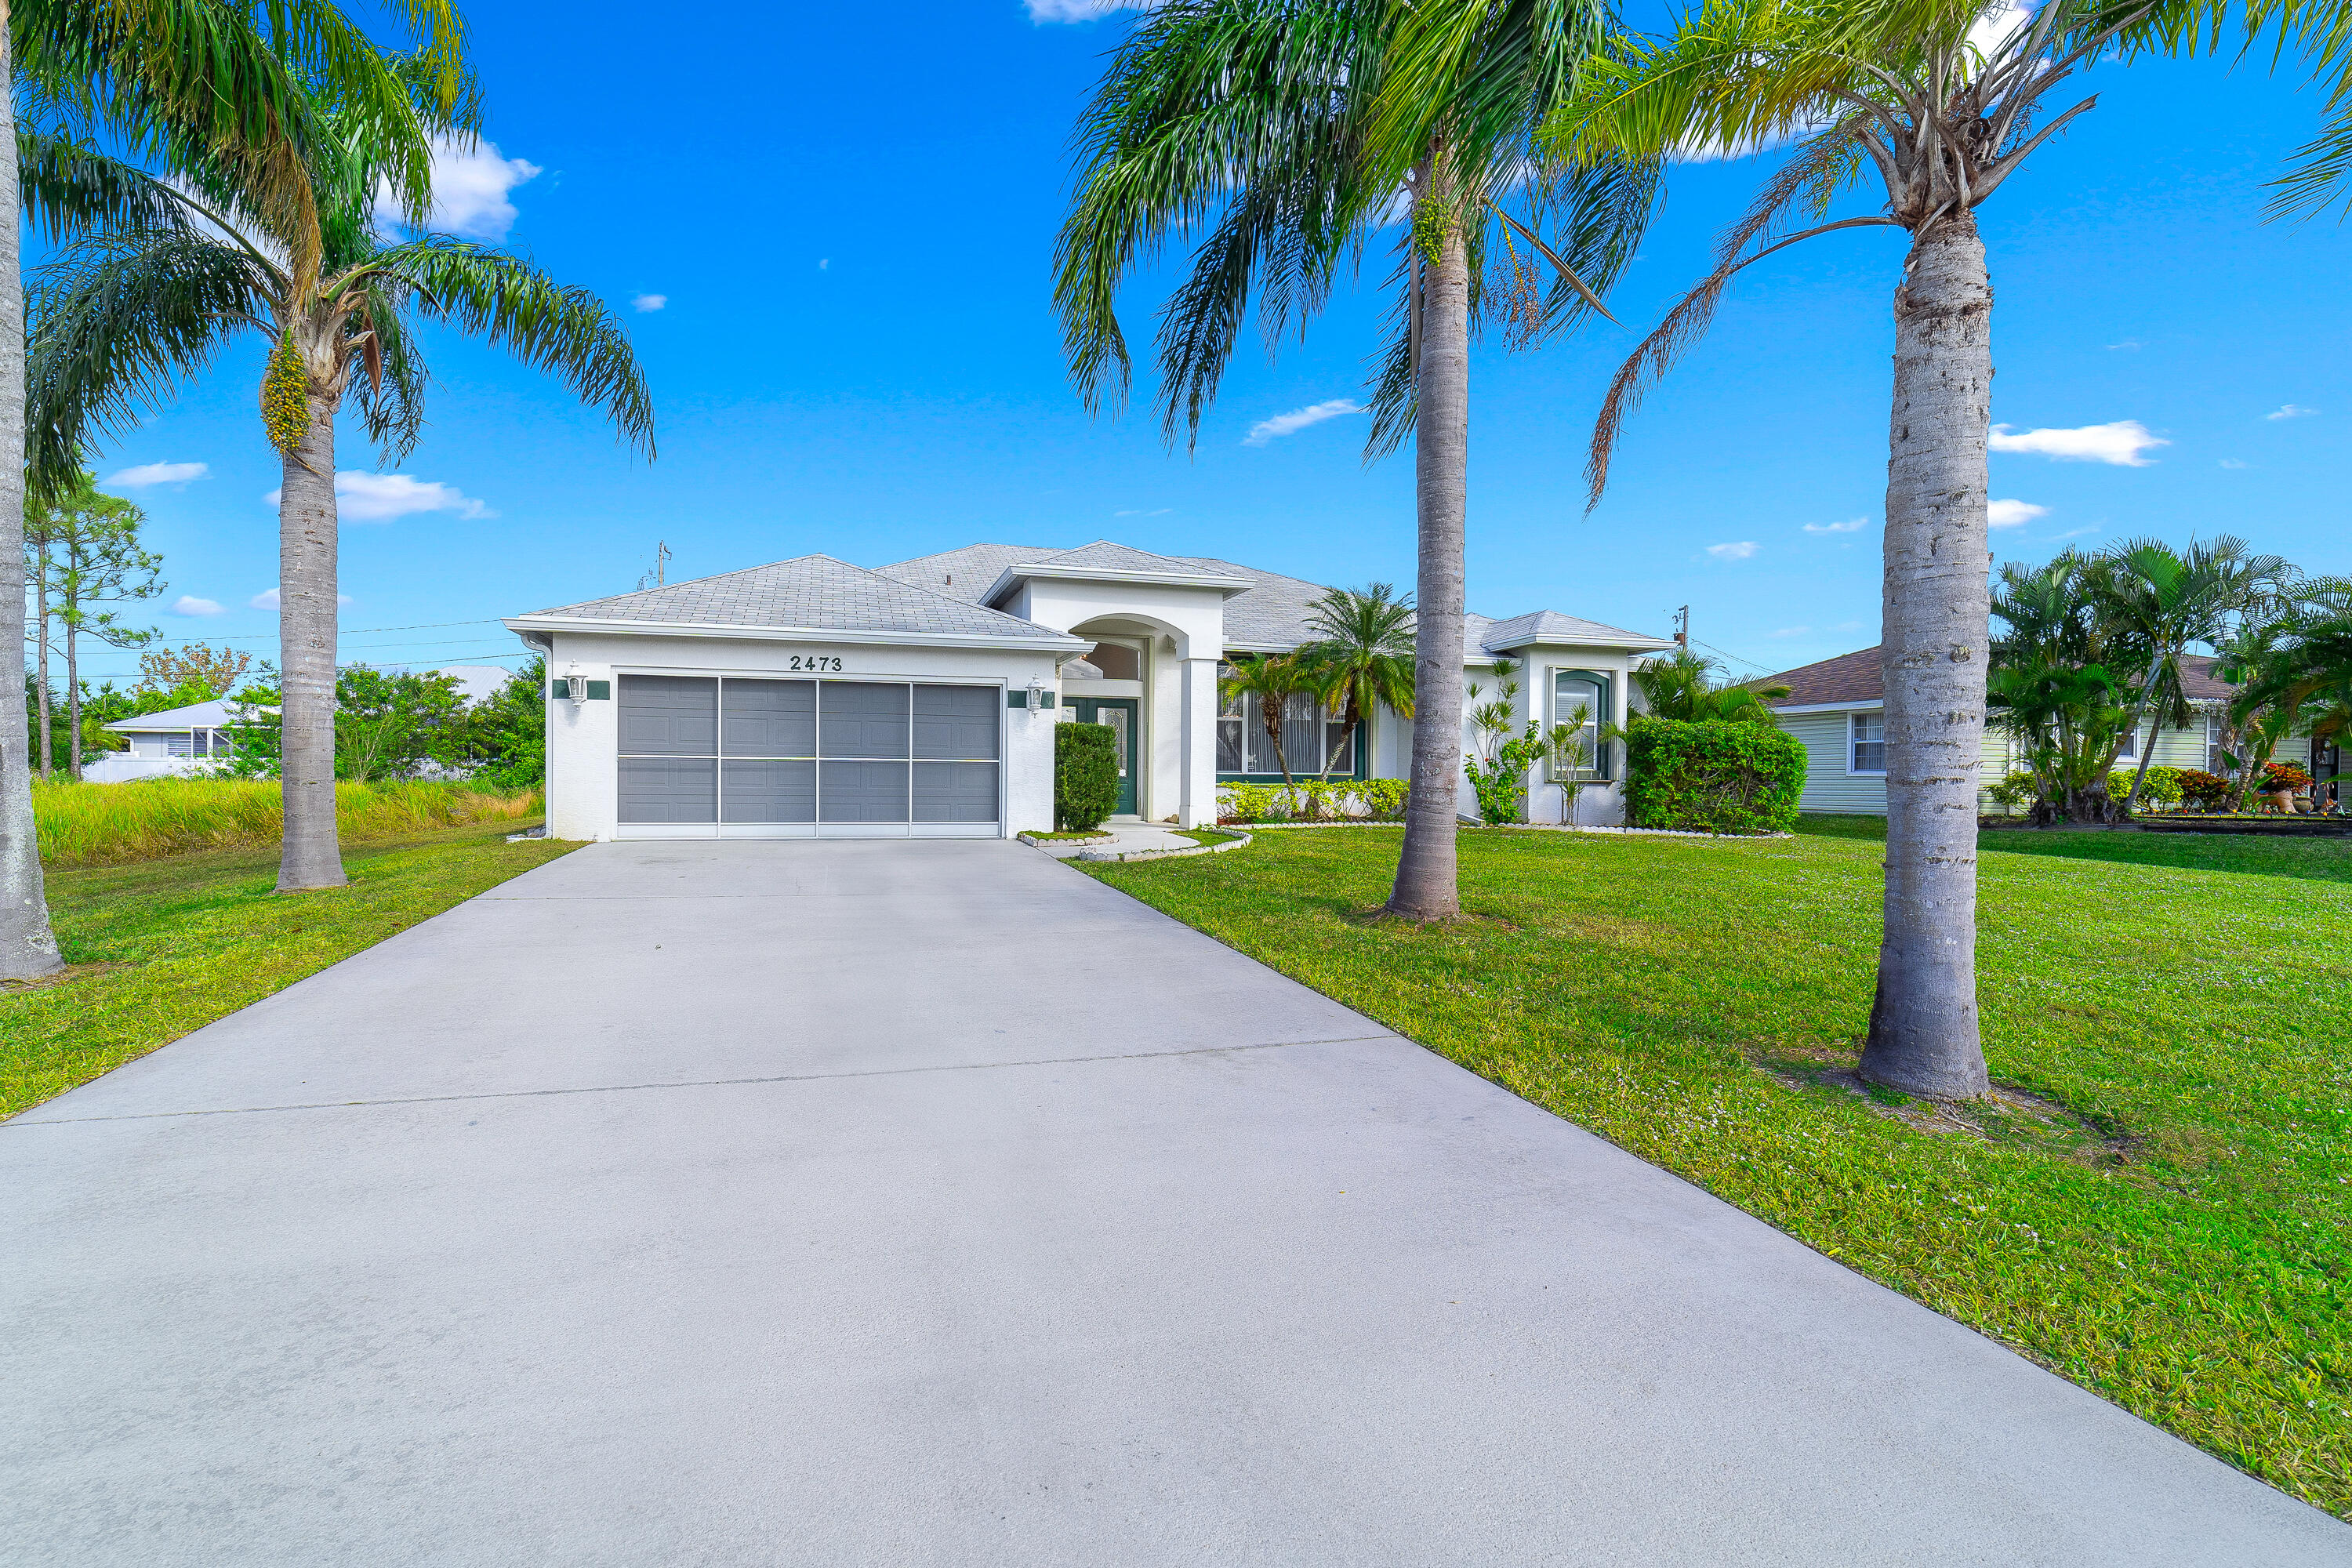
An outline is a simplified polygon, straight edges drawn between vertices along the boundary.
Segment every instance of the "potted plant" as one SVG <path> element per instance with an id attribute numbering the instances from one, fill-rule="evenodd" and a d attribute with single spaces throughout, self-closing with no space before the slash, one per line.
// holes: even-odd
<path id="1" fill-rule="evenodd" d="M 2265 764 L 2259 791 L 2274 809 L 2292 815 L 2298 810 L 2298 796 L 2305 807 L 2308 804 L 2308 793 L 2314 782 L 2309 773 L 2292 763 L 2273 762 Z"/>

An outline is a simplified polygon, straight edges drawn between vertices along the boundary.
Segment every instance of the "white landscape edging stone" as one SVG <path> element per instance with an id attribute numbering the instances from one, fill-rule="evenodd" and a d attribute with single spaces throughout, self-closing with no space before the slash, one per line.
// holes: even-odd
<path id="1" fill-rule="evenodd" d="M 1092 847 L 1080 849 L 1075 856 L 1054 856 L 1058 859 L 1073 859 L 1094 863 L 1129 862 L 1189 857 L 1237 849 L 1251 842 L 1251 834 L 1237 829 L 1216 828 L 1206 830 L 1233 834 L 1226 841 L 1214 844 L 1195 844 L 1187 847 L 1126 851 Z M 1073 842 L 1069 840 L 1042 840 L 1021 834 L 1022 840 L 1050 855 L 1049 844 Z"/>

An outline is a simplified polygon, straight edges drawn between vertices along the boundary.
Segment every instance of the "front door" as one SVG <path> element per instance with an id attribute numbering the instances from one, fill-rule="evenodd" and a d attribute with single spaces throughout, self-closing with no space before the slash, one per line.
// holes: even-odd
<path id="1" fill-rule="evenodd" d="M 1110 725 L 1118 739 L 1115 751 L 1118 760 L 1118 794 L 1116 815 L 1133 816 L 1138 814 L 1136 773 L 1137 716 L 1138 703 L 1134 699 L 1103 699 L 1074 698 L 1069 700 L 1077 722 Z"/>

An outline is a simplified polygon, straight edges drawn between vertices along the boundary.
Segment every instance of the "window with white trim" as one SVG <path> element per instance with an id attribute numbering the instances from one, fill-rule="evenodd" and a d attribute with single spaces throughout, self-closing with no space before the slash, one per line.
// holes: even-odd
<path id="1" fill-rule="evenodd" d="M 1883 711 L 1854 712 L 1850 716 L 1849 773 L 1884 774 L 1886 770 Z"/>
<path id="2" fill-rule="evenodd" d="M 1600 739 L 1601 725 L 1613 721 L 1613 683 L 1605 673 L 1563 669 L 1554 673 L 1552 723 L 1575 727 L 1584 764 L 1570 776 L 1584 781 L 1608 781 L 1611 777 L 1609 746 Z"/>

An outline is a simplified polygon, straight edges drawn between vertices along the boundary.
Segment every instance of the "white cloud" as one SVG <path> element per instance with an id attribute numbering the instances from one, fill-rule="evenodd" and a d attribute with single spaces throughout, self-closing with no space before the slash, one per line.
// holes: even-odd
<path id="1" fill-rule="evenodd" d="M 2123 341 L 2105 345 L 2107 351 L 2137 352 L 2143 345 L 2138 340 L 2126 339 Z"/>
<path id="2" fill-rule="evenodd" d="M 435 137 L 431 153 L 432 228 L 489 242 L 504 241 L 519 216 L 509 193 L 544 172 L 525 159 L 503 157 L 494 142 L 444 135 Z M 378 226 L 388 228 L 400 222 L 388 183 L 379 182 L 374 217 Z"/>
<path id="3" fill-rule="evenodd" d="M 109 476 L 100 482 L 106 486 L 121 489 L 136 489 L 163 485 L 181 485 L 208 477 L 208 465 L 202 462 L 173 463 L 159 462 L 133 466 Z"/>
<path id="4" fill-rule="evenodd" d="M 2242 469 L 2247 468 L 2248 464 L 2242 460 L 2232 458 L 2219 459 L 2219 466 L 2225 469 Z"/>
<path id="5" fill-rule="evenodd" d="M 499 515 L 478 499 L 467 497 L 455 487 L 439 481 L 422 481 L 407 475 L 380 475 L 359 471 L 337 471 L 334 486 L 341 522 L 379 522 L 418 512 L 450 511 L 468 520 L 493 518 Z M 274 489 L 262 499 L 275 508 L 281 500 L 281 490 Z"/>
<path id="6" fill-rule="evenodd" d="M 819 270 L 825 270 L 829 269 L 829 258 L 820 258 L 817 267 Z"/>
<path id="7" fill-rule="evenodd" d="M 2062 541 L 2097 533 L 2100 530 L 2095 527 L 2087 527 L 2066 531 L 2055 537 Z"/>
<path id="8" fill-rule="evenodd" d="M 1093 21 L 1125 11 L 1146 11 L 1157 9 L 1161 0 L 1025 0 L 1030 19 L 1036 24 L 1082 23 Z"/>
<path id="9" fill-rule="evenodd" d="M 1766 635 L 1771 638 L 1786 638 L 1801 637 L 1811 635 L 1811 627 L 1804 626 L 1799 626 L 1776 629 Z"/>
<path id="10" fill-rule="evenodd" d="M 2154 460 L 2141 455 L 2145 450 L 2171 444 L 2168 439 L 2156 437 L 2137 420 L 2126 420 L 2071 429 L 2043 428 L 2017 433 L 2006 425 L 1993 426 L 1989 444 L 1994 451 L 2038 454 L 2063 460 L 2097 461 L 2118 466 L 2149 466 Z"/>
<path id="11" fill-rule="evenodd" d="M 1804 532 L 1816 534 L 1834 534 L 1857 532 L 1868 526 L 1867 518 L 1855 518 L 1843 521 L 1828 523 L 1808 523 L 1801 526 Z"/>
<path id="12" fill-rule="evenodd" d="M 277 611 L 280 606 L 280 591 L 274 587 L 256 595 L 248 603 L 250 607 L 257 610 Z M 350 605 L 352 602 L 351 595 L 338 593 L 337 599 L 339 607 Z"/>
<path id="13" fill-rule="evenodd" d="M 185 616 L 209 616 L 223 614 L 225 609 L 219 603 L 209 599 L 183 595 L 168 607 L 168 614 Z"/>
<path id="14" fill-rule="evenodd" d="M 2032 8 L 2015 0 L 1999 0 L 1995 5 L 1982 14 L 1970 27 L 1966 40 L 1988 57 L 1992 56 L 2017 28 L 2032 19 Z"/>
<path id="15" fill-rule="evenodd" d="M 2318 415 L 2320 410 L 2288 403 L 2264 416 L 2267 420 L 2278 421 Z"/>
<path id="16" fill-rule="evenodd" d="M 1735 542 L 1713 544 L 1706 547 L 1706 553 L 1718 559 L 1727 560 L 1746 560 L 1756 554 L 1759 547 L 1756 542 Z"/>
<path id="17" fill-rule="evenodd" d="M 1118 518 L 1139 517 L 1151 517 L 1166 515 L 1172 511 L 1171 508 L 1163 507 L 1156 509 L 1128 509 L 1116 510 L 1113 515 Z"/>
<path id="18" fill-rule="evenodd" d="M 658 293 L 644 293 L 635 297 L 633 303 L 635 310 L 641 313 L 656 312 L 664 310 L 667 303 L 667 296 Z"/>
<path id="19" fill-rule="evenodd" d="M 1991 529 L 2004 529 L 2021 526 L 2048 514 L 2048 507 L 2015 500 L 1994 500 L 1988 502 L 1988 522 Z"/>
<path id="20" fill-rule="evenodd" d="M 1254 425 L 1243 442 L 1244 446 L 1261 447 L 1275 439 L 1333 418 L 1361 412 L 1361 406 L 1350 399 L 1340 398 L 1329 400 L 1276 416 Z"/>

